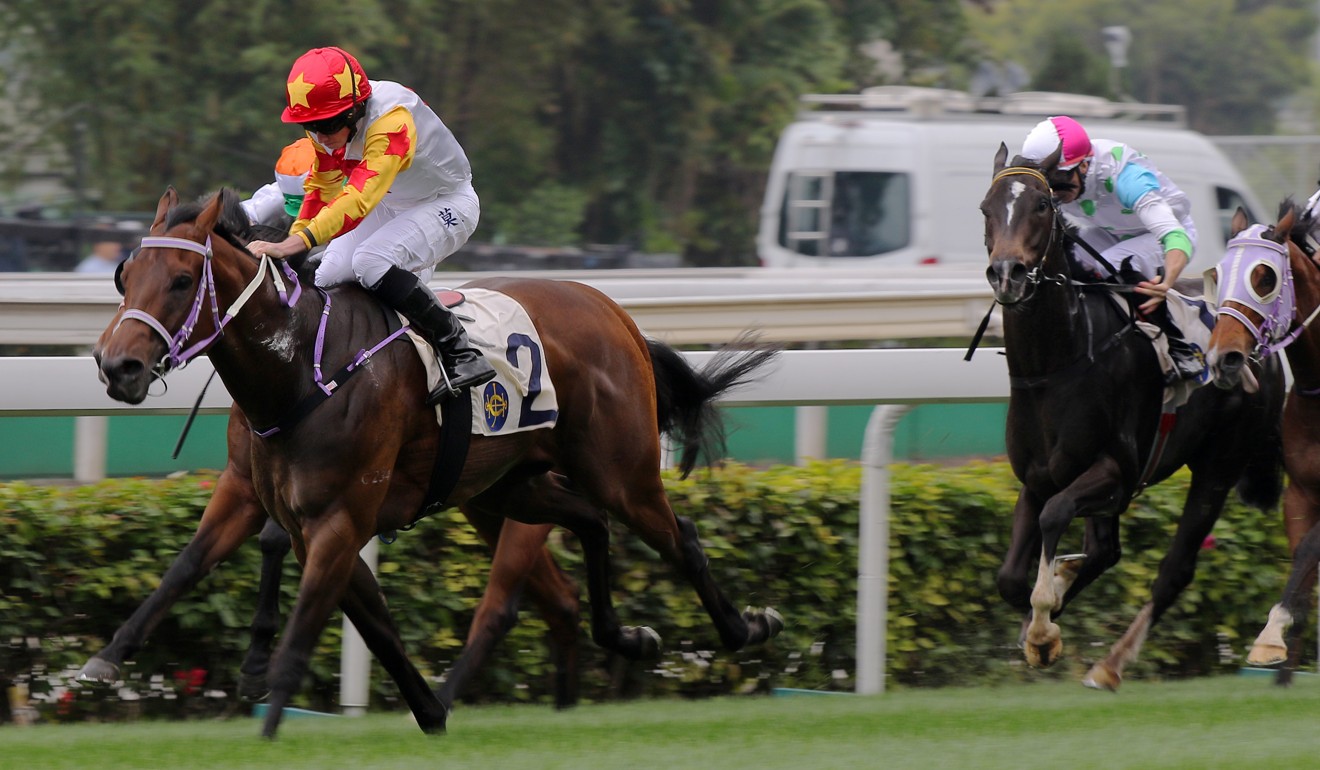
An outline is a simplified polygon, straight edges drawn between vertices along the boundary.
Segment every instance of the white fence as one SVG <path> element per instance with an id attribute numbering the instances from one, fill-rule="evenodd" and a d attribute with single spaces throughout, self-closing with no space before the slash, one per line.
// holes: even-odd
<path id="1" fill-rule="evenodd" d="M 788 351 L 757 380 L 727 395 L 724 405 L 782 405 L 877 404 L 866 429 L 862 458 L 864 468 L 860 517 L 857 625 L 857 693 L 883 693 L 886 653 L 889 485 L 893 427 L 909 405 L 922 403 L 1003 401 L 1009 393 L 1005 359 L 994 349 L 981 349 L 971 362 L 963 362 L 961 349 L 866 350 Z M 97 379 L 91 357 L 33 357 L 29 358 L 0 358 L 0 416 L 29 415 L 179 414 L 188 411 L 212 369 L 205 357 L 170 375 L 170 390 L 136 408 L 111 400 Z M 369 670 L 363 651 L 346 637 L 343 659 L 343 692 L 355 694 L 340 700 L 356 705 Z M 208 391 L 202 406 L 207 413 L 223 413 L 232 402 L 218 379 Z M 687 353 L 689 360 L 700 366 L 712 353 Z"/>
<path id="2" fill-rule="evenodd" d="M 517 272 L 517 276 L 577 280 L 594 286 L 619 302 L 645 332 L 672 344 L 720 343 L 748 329 L 757 329 L 765 340 L 804 342 L 853 339 L 901 339 L 970 336 L 992 302 L 982 268 L 926 267 L 922 268 L 820 269 L 770 269 L 760 268 Z M 114 313 L 120 299 L 107 276 L 52 273 L 0 273 L 0 344 L 91 346 Z M 493 273 L 444 273 L 431 282 L 434 287 L 455 286 Z"/>

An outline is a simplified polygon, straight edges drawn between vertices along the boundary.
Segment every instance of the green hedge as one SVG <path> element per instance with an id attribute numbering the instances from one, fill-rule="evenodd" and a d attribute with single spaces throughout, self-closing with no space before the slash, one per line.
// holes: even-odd
<path id="1" fill-rule="evenodd" d="M 27 683 L 42 713 L 58 718 L 232 712 L 246 707 L 233 697 L 255 594 L 260 552 L 253 542 L 206 578 L 197 592 L 180 602 L 126 669 L 126 684 L 117 690 L 68 687 L 69 678 L 135 608 L 190 536 L 210 493 L 213 476 L 191 475 L 165 480 L 115 480 L 77 488 L 0 484 L 0 681 Z M 620 527 L 615 528 L 615 600 L 624 623 L 652 625 L 664 639 L 665 654 L 657 664 L 619 661 L 592 645 L 583 626 L 585 699 L 762 691 L 775 687 L 849 690 L 853 687 L 858 513 L 861 471 L 854 462 L 832 462 L 758 470 L 735 464 L 687 480 L 667 479 L 674 508 L 697 522 L 716 576 L 735 603 L 776 606 L 788 623 L 783 634 L 762 650 L 725 654 L 694 595 L 656 556 Z M 1028 670 L 1015 646 L 1020 618 L 999 599 L 993 580 L 1003 554 L 1017 486 L 1005 464 L 975 463 L 956 467 L 893 466 L 887 675 L 892 686 L 930 686 L 1078 676 L 1113 643 L 1143 603 L 1175 523 L 1188 480 L 1185 473 L 1143 494 L 1124 517 L 1122 562 L 1087 590 L 1062 619 L 1066 661 L 1049 672 Z M 1233 500 L 1215 530 L 1216 546 L 1202 551 L 1197 580 L 1154 631 L 1130 676 L 1189 676 L 1235 669 L 1281 589 L 1288 565 L 1279 514 L 1254 512 Z M 489 566 L 489 554 L 456 511 L 435 516 L 380 550 L 380 579 L 408 648 L 421 670 L 438 679 L 458 653 Z M 540 619 L 528 611 L 469 689 L 472 701 L 549 701 L 551 679 Z M 298 705 L 329 710 L 337 697 L 339 616 L 322 637 Z M 556 532 L 552 545 L 570 575 L 585 580 L 572 535 Z M 372 675 L 376 707 L 400 707 L 394 688 L 377 666 Z M 285 573 L 283 608 L 287 613 L 296 590 L 297 569 L 291 558 Z M 1080 522 L 1060 550 L 1080 550 Z"/>

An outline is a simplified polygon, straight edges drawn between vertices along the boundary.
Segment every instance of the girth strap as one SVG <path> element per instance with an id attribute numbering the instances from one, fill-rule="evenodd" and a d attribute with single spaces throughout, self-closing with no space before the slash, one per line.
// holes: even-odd
<path id="1" fill-rule="evenodd" d="M 1168 440 L 1177 422 L 1177 409 L 1166 405 L 1162 410 L 1152 449 L 1145 468 L 1139 481 L 1134 494 L 1134 498 L 1140 495 L 1148 485 L 1150 480 L 1167 445 Z"/>

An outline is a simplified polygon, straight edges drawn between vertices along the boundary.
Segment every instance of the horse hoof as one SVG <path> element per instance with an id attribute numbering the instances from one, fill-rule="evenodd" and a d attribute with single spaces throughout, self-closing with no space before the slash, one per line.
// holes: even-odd
<path id="1" fill-rule="evenodd" d="M 1122 676 L 1101 663 L 1096 663 L 1082 681 L 1083 685 L 1091 689 L 1104 690 L 1111 692 L 1117 692 L 1122 680 Z"/>
<path id="2" fill-rule="evenodd" d="M 1062 657 L 1063 645 L 1061 639 L 1056 639 L 1044 644 L 1026 643 L 1024 647 L 1024 653 L 1027 664 L 1034 668 L 1049 668 Z"/>
<path id="3" fill-rule="evenodd" d="M 255 703 L 265 701 L 271 691 L 264 675 L 257 676 L 240 673 L 238 685 L 238 695 L 243 701 Z"/>
<path id="4" fill-rule="evenodd" d="M 620 632 L 621 641 L 619 652 L 631 660 L 644 660 L 649 661 L 659 659 L 662 646 L 662 639 L 655 630 L 647 626 L 623 627 Z"/>
<path id="5" fill-rule="evenodd" d="M 108 684 L 118 681 L 121 677 L 119 666 L 101 658 L 93 657 L 83 666 L 76 677 L 76 681 L 97 684 L 103 683 Z"/>
<path id="6" fill-rule="evenodd" d="M 749 630 L 747 642 L 742 646 L 747 647 L 755 646 L 765 642 L 781 633 L 785 626 L 782 615 L 771 607 L 767 607 L 760 611 L 753 610 L 749 605 L 742 613 L 742 617 Z"/>
<path id="7" fill-rule="evenodd" d="M 1246 659 L 1247 664 L 1252 666 L 1271 667 L 1284 663 L 1287 658 L 1287 648 L 1276 645 L 1258 644 L 1253 646 Z"/>

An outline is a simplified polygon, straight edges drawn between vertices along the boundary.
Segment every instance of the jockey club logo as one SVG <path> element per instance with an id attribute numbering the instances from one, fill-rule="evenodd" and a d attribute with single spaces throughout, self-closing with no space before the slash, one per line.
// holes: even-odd
<path id="1" fill-rule="evenodd" d="M 509 394 L 499 381 L 491 381 L 484 387 L 482 399 L 485 423 L 488 429 L 493 432 L 501 429 L 507 420 L 509 409 Z"/>

